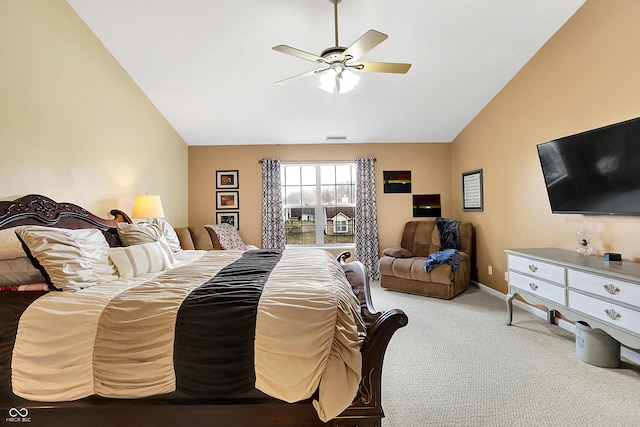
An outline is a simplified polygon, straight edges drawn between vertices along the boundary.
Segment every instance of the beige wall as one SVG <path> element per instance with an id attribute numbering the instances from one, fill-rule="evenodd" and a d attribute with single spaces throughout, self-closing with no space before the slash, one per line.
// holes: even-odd
<path id="1" fill-rule="evenodd" d="M 0 8 L 0 199 L 10 200 L 29 193 L 41 193 L 56 200 L 76 203 L 105 218 L 113 207 L 130 213 L 135 194 L 161 194 L 167 219 L 178 225 L 187 225 L 187 146 L 131 79 L 64 0 L 1 0 Z"/>
<path id="2" fill-rule="evenodd" d="M 257 162 L 263 158 L 277 158 L 283 161 L 352 160 L 358 157 L 373 157 L 377 158 L 376 167 L 377 205 L 381 248 L 399 245 L 403 223 L 412 219 L 412 199 L 411 194 L 384 194 L 382 188 L 382 171 L 387 170 L 411 170 L 413 194 L 440 194 L 444 216 L 452 216 L 460 209 L 452 207 L 452 186 L 449 178 L 451 163 L 451 143 L 427 143 L 423 144 L 353 144 L 226 146 L 189 147 L 189 222 L 192 226 L 215 222 L 215 184 L 216 170 L 239 170 L 239 212 L 240 232 L 245 242 L 261 246 L 261 165 Z"/>
<path id="3" fill-rule="evenodd" d="M 505 248 L 554 247 L 575 250 L 577 222 L 586 217 L 594 230 L 594 245 L 598 253 L 609 251 L 621 252 L 625 259 L 640 260 L 640 218 L 551 214 L 535 145 L 548 140 L 640 116 L 640 56 L 637 51 L 640 44 L 640 2 L 636 0 L 589 0 L 559 31 L 452 143 L 452 180 L 457 180 L 463 170 L 483 168 L 485 209 L 483 213 L 463 213 L 458 217 L 476 223 L 478 235 L 478 266 L 480 282 L 506 293 L 504 274 L 506 266 Z M 493 265 L 493 276 L 487 274 L 487 265 Z M 459 193 L 454 191 L 454 204 L 459 203 Z"/>

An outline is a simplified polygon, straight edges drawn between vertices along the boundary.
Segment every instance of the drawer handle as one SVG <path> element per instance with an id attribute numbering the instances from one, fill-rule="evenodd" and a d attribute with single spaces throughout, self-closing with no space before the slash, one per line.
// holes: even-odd
<path id="1" fill-rule="evenodd" d="M 606 284 L 602 286 L 604 287 L 605 291 L 612 295 L 616 295 L 622 290 L 616 286 L 612 284 Z"/>
<path id="2" fill-rule="evenodd" d="M 529 284 L 530 288 L 535 291 L 538 289 L 538 285 L 532 282 L 530 283 Z"/>
<path id="3" fill-rule="evenodd" d="M 538 267 L 532 264 L 528 266 L 528 267 L 530 271 L 535 273 L 538 269 Z"/>
<path id="4" fill-rule="evenodd" d="M 613 309 L 604 309 L 605 313 L 609 318 L 613 320 L 617 320 L 621 318 L 622 316 L 622 315 Z"/>

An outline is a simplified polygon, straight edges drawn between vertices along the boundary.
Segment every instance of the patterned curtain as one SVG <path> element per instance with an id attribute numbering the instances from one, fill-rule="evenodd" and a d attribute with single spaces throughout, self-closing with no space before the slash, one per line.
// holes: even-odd
<path id="1" fill-rule="evenodd" d="M 262 224 L 262 249 L 285 249 L 285 235 L 281 191 L 281 180 L 280 161 L 277 159 L 261 159 L 262 167 L 262 213 L 263 217 Z"/>
<path id="2" fill-rule="evenodd" d="M 371 280 L 376 280 L 380 278 L 378 265 L 379 259 L 379 248 L 376 203 L 376 197 L 374 168 L 375 158 L 356 158 L 356 203 L 354 229 L 355 235 L 355 250 L 354 257 L 365 265 Z"/>

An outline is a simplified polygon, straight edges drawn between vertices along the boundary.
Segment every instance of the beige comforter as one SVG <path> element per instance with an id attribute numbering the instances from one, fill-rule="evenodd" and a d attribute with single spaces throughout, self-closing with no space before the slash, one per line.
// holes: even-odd
<path id="1" fill-rule="evenodd" d="M 175 391 L 176 382 L 173 366 L 174 321 L 181 303 L 190 292 L 242 255 L 236 251 L 184 251 L 175 267 L 158 275 L 151 274 L 132 280 L 116 280 L 71 293 L 52 292 L 36 300 L 21 317 L 12 359 L 12 383 L 15 395 L 36 401 L 69 401 L 93 395 L 118 398 L 139 398 Z M 340 266 L 327 252 L 319 250 L 286 250 L 266 281 L 258 307 L 255 340 L 256 388 L 271 396 L 289 402 L 307 399 L 318 389 L 320 398 L 313 403 L 324 422 L 336 416 L 351 403 L 357 392 L 361 374 L 360 348 L 364 333 L 359 304 Z"/>

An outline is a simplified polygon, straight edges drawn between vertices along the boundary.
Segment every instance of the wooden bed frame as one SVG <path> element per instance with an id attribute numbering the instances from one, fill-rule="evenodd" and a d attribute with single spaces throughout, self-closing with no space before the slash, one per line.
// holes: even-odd
<path id="1" fill-rule="evenodd" d="M 0 402 L 0 420 L 6 420 L 4 425 L 57 426 L 75 426 L 110 427 L 119 425 L 156 426 L 227 426 L 301 427 L 310 426 L 355 427 L 379 427 L 384 414 L 381 402 L 383 358 L 388 344 L 395 331 L 407 324 L 408 318 L 402 310 L 395 309 L 384 312 L 376 312 L 372 305 L 367 275 L 363 265 L 357 261 L 346 263 L 349 252 L 343 252 L 338 258 L 354 291 L 360 302 L 363 316 L 367 329 L 367 335 L 361 350 L 363 358 L 362 380 L 355 400 L 341 415 L 327 423 L 321 422 L 311 403 L 311 399 L 291 404 L 272 398 L 231 399 L 165 400 L 158 398 L 123 400 L 92 397 L 70 402 L 48 403 L 35 402 L 19 399 L 8 402 Z M 32 194 L 13 201 L 0 202 L 0 229 L 23 225 L 41 225 L 65 228 L 96 228 L 112 233 L 117 222 L 131 222 L 130 218 L 122 211 L 113 210 L 109 213 L 115 218 L 110 220 L 103 219 L 76 205 L 69 203 L 58 203 L 42 195 Z M 10 303 L 10 298 L 27 292 L 0 292 L 0 305 Z"/>

